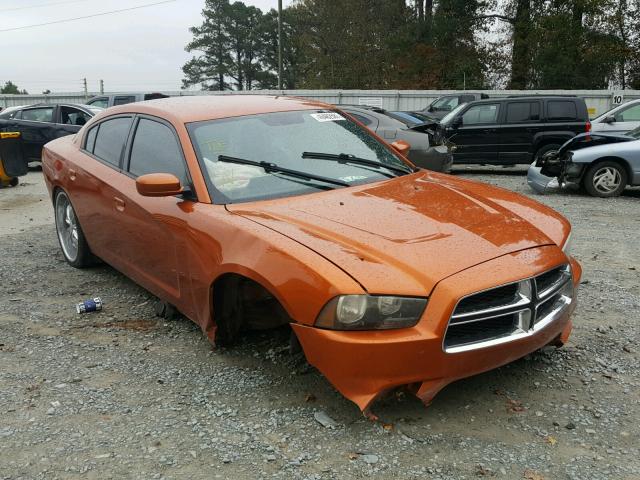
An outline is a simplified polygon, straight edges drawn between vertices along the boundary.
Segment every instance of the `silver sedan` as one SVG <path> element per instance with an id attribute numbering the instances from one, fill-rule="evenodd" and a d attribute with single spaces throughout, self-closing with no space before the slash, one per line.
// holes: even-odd
<path id="1" fill-rule="evenodd" d="M 627 186 L 640 186 L 640 127 L 623 135 L 599 133 L 581 134 L 566 142 L 557 153 L 540 159 L 529 168 L 527 180 L 532 189 L 544 194 L 555 187 L 571 183 L 582 185 L 589 194 L 599 197 L 612 197 L 619 196 Z"/>

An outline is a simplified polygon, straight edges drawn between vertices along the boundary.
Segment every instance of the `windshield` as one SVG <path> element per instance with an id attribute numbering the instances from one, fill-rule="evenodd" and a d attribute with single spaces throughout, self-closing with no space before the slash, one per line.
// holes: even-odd
<path id="1" fill-rule="evenodd" d="M 467 104 L 460 104 L 460 105 L 450 112 L 444 117 L 442 119 L 440 123 L 443 124 L 449 124 L 457 115 L 464 107 Z"/>
<path id="2" fill-rule="evenodd" d="M 356 164 L 343 161 L 328 161 L 302 156 L 306 152 L 319 152 L 336 155 L 345 154 L 398 168 L 407 169 L 407 165 L 389 148 L 377 140 L 365 129 L 337 112 L 322 110 L 305 110 L 252 115 L 191 123 L 187 127 L 204 175 L 215 203 L 235 203 L 305 194 L 333 188 L 344 188 L 316 180 L 291 177 L 259 166 L 220 161 L 219 156 L 240 158 L 254 162 L 267 162 L 288 169 L 336 180 L 351 185 L 380 181 L 400 173 L 383 167 Z"/>
<path id="3" fill-rule="evenodd" d="M 435 100 L 431 105 L 433 110 L 451 110 L 457 106 L 459 101 L 458 96 L 454 96 L 446 97 L 446 96 Z"/>
<path id="4" fill-rule="evenodd" d="M 625 134 L 628 136 L 632 137 L 636 139 L 640 139 L 640 127 L 637 128 L 632 130 Z"/>

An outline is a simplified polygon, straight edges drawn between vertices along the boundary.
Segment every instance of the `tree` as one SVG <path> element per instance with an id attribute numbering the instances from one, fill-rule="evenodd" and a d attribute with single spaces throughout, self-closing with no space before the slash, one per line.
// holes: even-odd
<path id="1" fill-rule="evenodd" d="M 225 90 L 229 88 L 226 78 L 229 74 L 232 61 L 229 51 L 230 47 L 230 39 L 226 27 L 229 4 L 228 0 L 206 0 L 205 7 L 203 11 L 204 23 L 199 27 L 193 27 L 189 30 L 193 33 L 194 38 L 186 47 L 186 51 L 200 53 L 186 63 L 183 67 L 184 74 L 183 87 L 200 84 L 204 90 Z"/>
<path id="2" fill-rule="evenodd" d="M 4 86 L 0 89 L 0 94 L 23 94 L 25 95 L 29 93 L 27 91 L 23 89 L 22 91 L 11 81 L 7 81 Z"/>

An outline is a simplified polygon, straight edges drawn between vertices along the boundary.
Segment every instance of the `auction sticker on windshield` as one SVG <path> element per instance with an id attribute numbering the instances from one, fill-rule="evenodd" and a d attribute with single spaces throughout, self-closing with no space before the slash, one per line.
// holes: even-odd
<path id="1" fill-rule="evenodd" d="M 320 122 L 334 121 L 338 121 L 345 120 L 345 117 L 344 117 L 339 114 L 332 112 L 325 112 L 327 113 L 322 113 L 310 114 L 310 116 Z"/>

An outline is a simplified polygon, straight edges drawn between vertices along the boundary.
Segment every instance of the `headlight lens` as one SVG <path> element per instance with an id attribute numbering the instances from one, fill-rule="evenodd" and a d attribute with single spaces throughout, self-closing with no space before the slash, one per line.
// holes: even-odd
<path id="1" fill-rule="evenodd" d="M 562 251 L 568 256 L 572 255 L 571 254 L 572 244 L 572 236 L 571 232 L 570 232 L 564 243 L 562 247 Z"/>
<path id="2" fill-rule="evenodd" d="M 343 295 L 330 300 L 325 306 L 318 317 L 315 324 L 316 327 L 338 330 L 374 330 L 404 328 L 413 326 L 417 323 L 425 309 L 427 302 L 426 298 L 386 296 L 352 295 Z"/>

